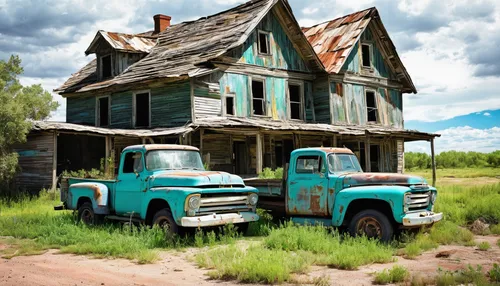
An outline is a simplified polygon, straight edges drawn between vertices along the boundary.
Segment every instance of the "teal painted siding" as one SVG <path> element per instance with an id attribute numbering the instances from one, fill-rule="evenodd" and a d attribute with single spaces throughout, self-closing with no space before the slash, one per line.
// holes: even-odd
<path id="1" fill-rule="evenodd" d="M 354 124 L 365 125 L 367 120 L 366 105 L 364 90 L 364 86 L 355 84 L 343 84 L 345 101 L 347 112 L 347 116 L 350 124 Z"/>
<path id="2" fill-rule="evenodd" d="M 359 42 L 356 42 L 349 55 L 341 70 L 343 71 L 347 71 L 358 74 L 360 73 L 360 60 L 359 55 L 360 57 L 359 46 Z"/>
<path id="3" fill-rule="evenodd" d="M 304 95 L 305 107 L 304 105 L 305 111 L 305 121 L 309 123 L 311 123 L 315 122 L 315 115 L 314 104 L 313 89 L 312 91 L 313 86 L 312 82 L 308 81 L 304 81 Z"/>
<path id="4" fill-rule="evenodd" d="M 275 120 L 287 120 L 287 97 L 286 99 L 287 82 L 285 78 L 266 77 L 266 100 L 267 114 L 271 116 Z"/>
<path id="5" fill-rule="evenodd" d="M 272 13 L 268 13 L 258 25 L 245 42 L 242 47 L 235 49 L 228 53 L 229 56 L 239 58 L 238 62 L 267 67 L 298 71 L 309 71 L 305 62 L 296 50 L 292 42 L 288 37 L 277 19 Z M 270 32 L 269 37 L 271 55 L 259 55 L 258 50 L 258 30 Z"/>
<path id="6" fill-rule="evenodd" d="M 250 117 L 250 108 L 246 108 L 250 106 L 249 85 L 248 76 L 239 74 L 225 73 L 220 79 L 220 89 L 222 94 L 235 93 L 236 116 L 241 117 Z"/>
<path id="7" fill-rule="evenodd" d="M 124 93 L 119 93 L 111 95 L 111 123 L 110 127 L 115 128 L 132 128 L 132 92 L 122 92 Z"/>
<path id="8" fill-rule="evenodd" d="M 331 124 L 330 111 L 330 98 L 328 80 L 326 77 L 322 77 L 315 80 L 313 84 L 313 89 L 312 89 L 314 101 L 315 116 L 316 122 L 320 123 Z"/>
<path id="9" fill-rule="evenodd" d="M 191 109 L 190 86 L 190 82 L 188 81 L 177 83 L 173 83 L 161 88 L 151 89 L 151 127 L 170 127 L 183 125 L 191 121 Z"/>
<path id="10" fill-rule="evenodd" d="M 399 90 L 387 89 L 382 89 L 382 88 L 378 90 L 380 95 L 380 112 L 383 112 L 383 117 L 382 117 L 384 125 L 392 126 L 400 128 L 403 128 L 402 99 L 402 95 Z"/>
<path id="11" fill-rule="evenodd" d="M 87 125 L 95 126 L 96 116 L 95 118 L 96 98 L 94 97 L 71 97 L 67 99 L 67 106 L 66 115 L 67 113 L 66 121 L 69 123 L 73 123 Z"/>
<path id="12" fill-rule="evenodd" d="M 342 83 L 332 82 L 330 82 L 330 89 L 332 96 L 331 98 L 332 100 L 331 104 L 333 104 L 333 111 L 334 123 L 346 123 L 346 118 L 344 105 L 343 98 L 343 87 Z"/>

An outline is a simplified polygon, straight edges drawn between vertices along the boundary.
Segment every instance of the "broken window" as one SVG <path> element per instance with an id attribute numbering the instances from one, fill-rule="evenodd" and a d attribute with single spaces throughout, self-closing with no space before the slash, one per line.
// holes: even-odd
<path id="1" fill-rule="evenodd" d="M 108 96 L 104 97 L 98 98 L 98 110 L 97 114 L 98 118 L 97 122 L 97 126 L 108 126 L 109 124 L 109 97 Z"/>
<path id="2" fill-rule="evenodd" d="M 112 76 L 112 66 L 111 55 L 108 55 L 101 57 L 101 65 L 102 79 L 107 78 Z"/>
<path id="3" fill-rule="evenodd" d="M 366 67 L 371 68 L 371 45 L 367 44 L 362 44 L 362 63 L 363 67 Z"/>
<path id="4" fill-rule="evenodd" d="M 225 97 L 225 108 L 224 106 L 225 115 L 235 115 L 235 95 L 233 94 L 226 94 Z"/>
<path id="5" fill-rule="evenodd" d="M 258 80 L 252 80 L 252 98 L 253 110 L 252 114 L 255 115 L 266 115 L 265 93 L 265 89 L 264 81 Z"/>
<path id="6" fill-rule="evenodd" d="M 302 104 L 301 85 L 295 84 L 290 84 L 288 85 L 289 91 L 289 100 L 290 118 L 293 119 L 297 119 L 301 120 L 302 118 L 302 111 L 303 109 Z"/>
<path id="7" fill-rule="evenodd" d="M 143 168 L 142 159 L 142 153 L 138 152 L 130 152 L 126 154 L 125 155 L 122 171 L 124 173 L 131 173 L 138 172 L 136 173 L 142 172 Z"/>
<path id="8" fill-rule="evenodd" d="M 296 164 L 296 173 L 311 173 L 309 174 L 321 172 L 323 171 L 321 166 L 322 162 L 320 161 L 322 161 L 320 156 L 301 156 L 297 159 Z"/>
<path id="9" fill-rule="evenodd" d="M 366 91 L 367 114 L 367 121 L 370 122 L 377 122 L 377 108 L 376 101 L 375 92 L 371 91 Z"/>
<path id="10" fill-rule="evenodd" d="M 258 33 L 258 46 L 259 52 L 260 54 L 269 55 L 270 53 L 269 38 L 269 34 L 268 32 L 260 31 Z"/>
<path id="11" fill-rule="evenodd" d="M 135 94 L 135 127 L 149 127 L 150 125 L 150 96 L 149 92 L 145 92 L 147 93 L 139 93 Z"/>

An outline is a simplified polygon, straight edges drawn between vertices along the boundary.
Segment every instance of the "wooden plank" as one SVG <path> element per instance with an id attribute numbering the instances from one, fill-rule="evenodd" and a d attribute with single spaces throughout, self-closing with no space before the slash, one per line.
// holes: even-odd
<path id="1" fill-rule="evenodd" d="M 262 146 L 263 148 L 262 139 L 262 135 L 259 133 L 257 133 L 256 138 L 256 147 L 257 151 L 256 156 L 256 170 L 257 174 L 260 174 L 262 172 L 263 166 L 263 153 Z"/>
<path id="2" fill-rule="evenodd" d="M 367 133 L 365 139 L 365 166 L 366 172 L 371 172 L 371 168 L 370 151 L 370 137 Z"/>
<path id="3" fill-rule="evenodd" d="M 432 139 L 430 140 L 431 148 L 431 156 L 432 174 L 432 186 L 435 186 L 436 184 L 436 165 L 435 156 L 434 143 L 434 139 Z"/>
<path id="4" fill-rule="evenodd" d="M 52 172 L 52 190 L 55 190 L 57 187 L 57 133 L 55 130 L 53 133 L 53 145 Z"/>

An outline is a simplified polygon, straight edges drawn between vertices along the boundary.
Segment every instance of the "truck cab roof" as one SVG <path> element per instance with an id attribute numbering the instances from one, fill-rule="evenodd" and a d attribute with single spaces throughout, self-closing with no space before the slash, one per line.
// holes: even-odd
<path id="1" fill-rule="evenodd" d="M 310 147 L 308 148 L 302 148 L 294 150 L 293 152 L 299 152 L 303 151 L 316 150 L 324 152 L 328 154 L 331 153 L 353 154 L 354 154 L 351 150 L 347 148 L 329 147 Z"/>
<path id="2" fill-rule="evenodd" d="M 150 151 L 151 150 L 184 150 L 195 151 L 199 151 L 199 149 L 195 147 L 191 146 L 184 145 L 168 144 L 142 144 L 140 145 L 134 145 L 126 147 L 123 151 L 136 150 Z"/>

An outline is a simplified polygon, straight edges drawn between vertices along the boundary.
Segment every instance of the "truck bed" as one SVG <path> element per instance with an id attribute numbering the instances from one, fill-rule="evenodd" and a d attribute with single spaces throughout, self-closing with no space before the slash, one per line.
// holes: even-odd
<path id="1" fill-rule="evenodd" d="M 255 187 L 259 192 L 259 199 L 257 207 L 270 211 L 274 218 L 279 218 L 286 216 L 285 201 L 286 197 L 285 184 L 284 180 L 278 179 L 263 179 L 253 178 L 251 179 L 245 179 L 244 181 L 247 186 Z"/>

